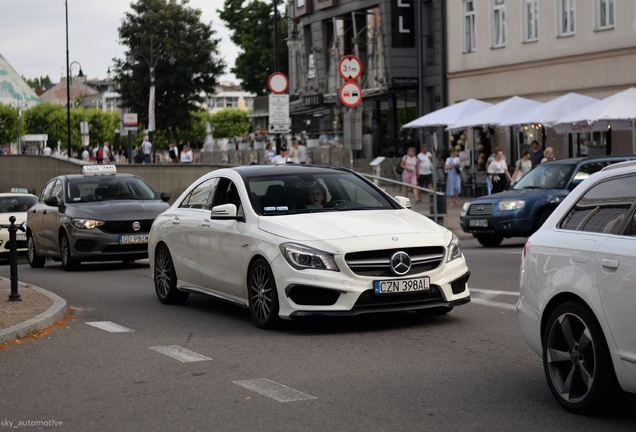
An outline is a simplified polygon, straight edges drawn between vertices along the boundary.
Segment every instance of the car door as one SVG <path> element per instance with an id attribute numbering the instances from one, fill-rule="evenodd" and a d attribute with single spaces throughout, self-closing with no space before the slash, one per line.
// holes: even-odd
<path id="1" fill-rule="evenodd" d="M 227 295 L 238 300 L 245 299 L 246 294 L 243 289 L 246 272 L 246 264 L 243 249 L 243 237 L 246 227 L 244 220 L 231 219 L 227 220 L 211 219 L 209 210 L 206 217 L 200 221 L 201 231 L 199 238 L 199 250 L 201 265 L 201 278 L 204 287 Z M 233 182 L 227 178 L 220 178 L 210 205 L 210 209 L 215 206 L 224 204 L 233 203 L 231 189 Z M 247 195 L 243 187 L 237 184 L 241 203 L 247 203 Z M 243 206 L 239 204 L 237 213 L 242 216 Z"/>
<path id="2" fill-rule="evenodd" d="M 216 177 L 205 181 L 194 188 L 182 202 L 168 217 L 172 226 L 168 231 L 168 242 L 178 278 L 182 281 L 199 286 L 201 285 L 199 251 L 199 237 L 202 231 L 201 221 L 209 217 L 210 211 L 206 208 L 211 193 L 217 180 Z"/>
<path id="3" fill-rule="evenodd" d="M 44 242 L 51 254 L 55 255 L 59 254 L 59 236 L 60 218 L 64 215 L 60 211 L 60 206 L 46 206 L 46 212 L 43 216 L 42 231 L 45 240 Z M 50 195 L 57 198 L 57 202 L 61 204 L 63 199 L 63 185 L 61 180 L 57 178 Z"/>
<path id="4" fill-rule="evenodd" d="M 604 202 L 608 203 L 605 218 L 608 222 L 606 230 L 613 230 L 614 234 L 601 244 L 597 249 L 595 254 L 596 268 L 596 278 L 607 322 L 623 363 L 632 375 L 636 376 L 636 312 L 636 217 L 633 206 L 636 202 L 636 193 L 633 188 L 636 183 L 636 176 L 627 176 L 608 181 L 605 188 L 598 194 L 604 196 Z"/>
<path id="5" fill-rule="evenodd" d="M 28 215 L 27 224 L 33 238 L 38 254 L 44 255 L 50 249 L 50 245 L 46 245 L 44 236 L 43 227 L 44 219 L 49 207 L 44 204 L 45 199 L 50 196 L 57 179 L 53 179 L 46 184 L 40 195 L 38 202 L 29 210 Z"/>

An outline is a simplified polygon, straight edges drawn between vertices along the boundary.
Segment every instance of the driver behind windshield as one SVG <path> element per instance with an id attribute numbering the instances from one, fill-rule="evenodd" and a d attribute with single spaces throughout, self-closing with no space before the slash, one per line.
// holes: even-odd
<path id="1" fill-rule="evenodd" d="M 119 197 L 122 193 L 120 184 L 112 184 L 107 187 L 108 192 L 108 198 L 115 199 Z"/>
<path id="2" fill-rule="evenodd" d="M 321 208 L 326 205 L 326 193 L 322 185 L 316 182 L 311 185 L 307 190 L 305 199 L 307 204 L 306 203 L 306 208 Z"/>

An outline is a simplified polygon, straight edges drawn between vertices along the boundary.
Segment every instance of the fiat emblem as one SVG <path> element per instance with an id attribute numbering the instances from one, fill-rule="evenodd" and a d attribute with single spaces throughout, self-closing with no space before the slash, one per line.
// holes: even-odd
<path id="1" fill-rule="evenodd" d="M 390 263 L 391 269 L 393 273 L 399 276 L 403 276 L 409 272 L 411 268 L 411 258 L 407 253 L 402 251 L 398 251 L 391 256 Z"/>
<path id="2" fill-rule="evenodd" d="M 134 231 L 139 231 L 141 227 L 141 224 L 137 221 L 136 221 L 132 223 L 132 227 Z"/>

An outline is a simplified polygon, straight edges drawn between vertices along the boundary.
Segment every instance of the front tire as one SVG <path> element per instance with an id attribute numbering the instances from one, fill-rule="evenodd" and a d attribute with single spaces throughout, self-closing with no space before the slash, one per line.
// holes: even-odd
<path id="1" fill-rule="evenodd" d="M 42 268 L 45 264 L 45 257 L 38 256 L 35 247 L 35 243 L 32 235 L 29 235 L 27 239 L 27 257 L 29 264 L 32 268 Z"/>
<path id="2" fill-rule="evenodd" d="M 489 247 L 496 247 L 500 245 L 504 239 L 504 235 L 488 234 L 483 234 L 476 237 L 478 241 L 482 246 Z"/>
<path id="3" fill-rule="evenodd" d="M 617 403 L 623 393 L 617 381 L 608 347 L 599 323 L 592 313 L 586 306 L 574 301 L 567 301 L 557 307 L 551 315 L 544 330 L 543 341 L 543 360 L 545 375 L 552 393 L 562 407 L 575 414 L 586 415 L 600 414 L 607 411 Z"/>
<path id="4" fill-rule="evenodd" d="M 176 272 L 174 268 L 174 264 L 167 246 L 161 245 L 155 250 L 154 267 L 154 280 L 156 295 L 163 304 L 182 304 L 186 302 L 190 294 L 189 292 L 180 291 L 177 287 L 177 279 Z"/>
<path id="5" fill-rule="evenodd" d="M 250 313 L 253 321 L 256 326 L 263 329 L 271 329 L 276 327 L 280 320 L 279 315 L 279 306 L 278 295 L 275 282 L 271 268 L 265 259 L 259 258 L 254 262 L 249 271 L 248 278 L 248 296 Z"/>
<path id="6" fill-rule="evenodd" d="M 80 263 L 72 258 L 71 253 L 71 245 L 67 235 L 62 233 L 60 240 L 60 257 L 63 268 L 66 271 L 72 271 L 78 268 Z"/>

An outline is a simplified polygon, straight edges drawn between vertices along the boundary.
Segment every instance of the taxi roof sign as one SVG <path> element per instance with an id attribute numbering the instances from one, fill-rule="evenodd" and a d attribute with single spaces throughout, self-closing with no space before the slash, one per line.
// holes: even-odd
<path id="1" fill-rule="evenodd" d="M 12 188 L 10 192 L 13 193 L 29 193 L 28 189 L 24 188 Z"/>
<path id="2" fill-rule="evenodd" d="M 82 175 L 109 175 L 116 174 L 117 170 L 115 165 L 84 165 L 82 168 Z"/>

